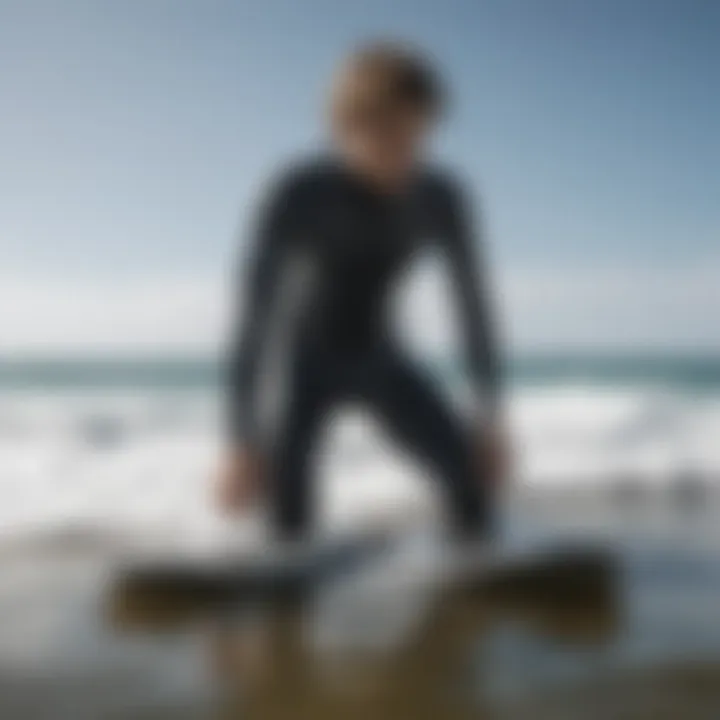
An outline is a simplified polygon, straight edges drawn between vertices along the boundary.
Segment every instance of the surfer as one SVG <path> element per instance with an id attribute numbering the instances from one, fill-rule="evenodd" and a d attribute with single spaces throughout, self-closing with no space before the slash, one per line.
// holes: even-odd
<path id="1" fill-rule="evenodd" d="M 282 171 L 263 198 L 251 240 L 252 252 L 243 284 L 242 312 L 229 357 L 229 450 L 218 479 L 218 499 L 224 511 L 239 512 L 262 500 L 266 502 L 279 537 L 298 538 L 312 528 L 314 463 L 322 429 L 340 402 L 359 402 L 369 407 L 398 444 L 417 458 L 440 485 L 452 527 L 463 537 L 488 537 L 494 524 L 494 487 L 504 471 L 507 452 L 501 412 L 499 357 L 479 237 L 470 218 L 465 192 L 453 176 L 426 161 L 427 145 L 445 109 L 445 90 L 432 64 L 412 50 L 396 43 L 375 43 L 357 50 L 342 66 L 332 87 L 330 106 L 331 148 L 321 156 L 297 162 Z M 394 287 L 413 259 L 428 247 L 440 252 L 449 265 L 459 307 L 476 412 L 469 432 L 433 379 L 402 349 L 389 324 L 389 305 Z M 279 419 L 268 434 L 262 423 L 261 387 L 270 369 L 266 349 L 283 321 L 286 388 Z M 283 299 L 292 312 L 282 320 Z"/>

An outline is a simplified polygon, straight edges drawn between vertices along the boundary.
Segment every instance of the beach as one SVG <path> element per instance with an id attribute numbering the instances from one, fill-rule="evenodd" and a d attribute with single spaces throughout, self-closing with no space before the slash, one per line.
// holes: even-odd
<path id="1" fill-rule="evenodd" d="M 361 647 L 352 631 L 328 648 L 311 641 L 329 619 L 321 596 L 299 606 L 241 603 L 220 613 L 200 603 L 179 615 L 172 603 L 158 613 L 126 615 L 113 610 L 113 540 L 99 532 L 52 533 L 6 547 L 2 555 L 0 654 L 0 713 L 3 718 L 263 718 L 362 716 L 423 718 L 442 711 L 444 717 L 555 718 L 712 718 L 720 700 L 720 567 L 717 552 L 716 506 L 710 515 L 696 516 L 692 526 L 676 517 L 674 523 L 649 517 L 630 528 L 618 519 L 615 526 L 595 513 L 551 524 L 547 509 L 540 528 L 537 518 L 518 527 L 518 541 L 530 544 L 560 537 L 566 542 L 601 542 L 620 562 L 611 596 L 554 606 L 522 596 L 506 601 L 442 594 L 418 608 L 417 597 L 394 597 L 404 616 L 413 615 L 411 626 L 399 629 L 361 613 Z M 365 601 L 383 618 L 392 617 L 391 607 L 381 595 L 380 604 L 370 596 Z"/>
<path id="2" fill-rule="evenodd" d="M 713 387 L 688 388 L 679 383 L 528 382 L 513 389 L 513 427 L 521 452 L 515 480 L 503 496 L 503 543 L 530 547 L 542 542 L 595 543 L 618 560 L 612 596 L 553 607 L 527 597 L 501 601 L 447 594 L 367 597 L 343 627 L 331 648 L 321 646 L 333 613 L 323 593 L 294 608 L 240 603 L 220 614 L 200 606 L 184 617 L 172 606 L 151 618 L 123 616 L 113 596 L 114 573 L 120 552 L 167 539 L 198 549 L 232 536 L 208 503 L 207 483 L 220 449 L 218 392 L 200 371 L 150 374 L 148 382 L 118 380 L 109 383 L 106 368 L 90 374 L 87 367 L 21 382 L 6 373 L 0 417 L 0 569 L 0 718 L 15 719 L 184 718 L 384 717 L 601 718 L 714 718 L 720 703 L 720 550 L 716 443 L 720 407 Z M 332 431 L 322 471 L 323 511 L 328 525 L 361 522 L 385 512 L 418 518 L 433 508 L 433 489 L 420 481 L 412 463 L 396 456 L 365 417 L 352 413 Z"/>

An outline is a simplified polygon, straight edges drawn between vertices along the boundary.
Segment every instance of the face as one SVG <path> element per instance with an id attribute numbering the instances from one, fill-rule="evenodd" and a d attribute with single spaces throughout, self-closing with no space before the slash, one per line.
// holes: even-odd
<path id="1" fill-rule="evenodd" d="M 394 109 L 365 107 L 356 109 L 352 116 L 345 119 L 336 130 L 336 139 L 340 150 L 353 166 L 381 184 L 396 187 L 409 177 L 423 153 L 430 134 L 430 122 L 428 117 L 417 110 L 399 107 Z"/>

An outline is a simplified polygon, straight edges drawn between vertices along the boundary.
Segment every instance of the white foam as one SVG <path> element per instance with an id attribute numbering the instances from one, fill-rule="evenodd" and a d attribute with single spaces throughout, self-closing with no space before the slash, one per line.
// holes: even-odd
<path id="1" fill-rule="evenodd" d="M 9 534 L 66 523 L 91 522 L 119 528 L 155 527 L 212 527 L 214 515 L 209 500 L 208 481 L 220 453 L 217 406 L 212 395 L 182 395 L 72 394 L 45 396 L 41 394 L 17 393 L 5 398 L 0 413 L 0 533 Z M 523 390 L 512 396 L 511 419 L 518 459 L 516 485 L 531 488 L 601 486 L 627 476 L 640 477 L 650 485 L 666 483 L 682 470 L 717 476 L 720 470 L 720 397 L 690 399 L 651 389 L 609 390 L 577 386 L 551 390 Z M 347 522 L 383 509 L 412 511 L 433 506 L 433 488 L 420 477 L 419 469 L 398 455 L 366 417 L 351 413 L 333 429 L 323 455 L 323 510 L 332 522 Z"/>

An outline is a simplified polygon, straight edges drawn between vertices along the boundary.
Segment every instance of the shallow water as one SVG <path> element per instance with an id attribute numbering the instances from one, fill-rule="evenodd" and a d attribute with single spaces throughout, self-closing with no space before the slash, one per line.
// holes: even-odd
<path id="1" fill-rule="evenodd" d="M 556 604 L 521 594 L 499 598 L 442 589 L 388 593 L 393 578 L 366 592 L 332 644 L 317 641 L 333 607 L 328 601 L 348 577 L 303 603 L 234 605 L 220 614 L 201 602 L 179 614 L 171 605 L 158 615 L 127 617 L 110 612 L 112 559 L 117 540 L 92 531 L 55 534 L 4 545 L 0 558 L 0 717 L 8 720 L 40 718 L 267 718 L 378 717 L 382 718 L 481 717 L 504 718 L 715 718 L 720 707 L 720 565 L 716 507 L 707 507 L 690 516 L 648 508 L 630 523 L 626 514 L 601 508 L 596 503 L 565 505 L 547 500 L 544 504 L 516 506 L 508 517 L 505 543 L 528 546 L 561 538 L 570 543 L 594 541 L 617 553 L 621 564 L 610 595 Z"/>
<path id="2" fill-rule="evenodd" d="M 219 454 L 217 399 L 202 382 L 190 389 L 158 388 L 154 374 L 143 391 L 109 390 L 106 377 L 93 390 L 82 372 L 81 382 L 53 390 L 20 387 L 3 393 L 0 420 L 0 712 L 1 720 L 254 717 L 267 718 L 377 717 L 382 718 L 629 718 L 720 718 L 720 533 L 718 494 L 720 406 L 717 392 L 631 384 L 597 388 L 578 381 L 558 387 L 526 386 L 513 394 L 511 410 L 519 461 L 506 519 L 504 543 L 529 547 L 561 536 L 571 543 L 595 541 L 619 555 L 620 568 L 612 596 L 553 604 L 528 595 L 494 598 L 396 584 L 396 579 L 425 558 L 421 545 L 410 545 L 385 565 L 329 587 L 299 606 L 236 603 L 219 613 L 204 602 L 172 603 L 118 614 L 111 590 L 117 553 L 131 543 L 147 544 L 170 535 L 196 547 L 226 537 L 208 504 L 207 479 Z M 423 514 L 436 506 L 431 490 L 361 417 L 351 416 L 334 429 L 321 473 L 325 487 L 323 513 L 330 524 L 387 513 L 392 516 Z"/>

